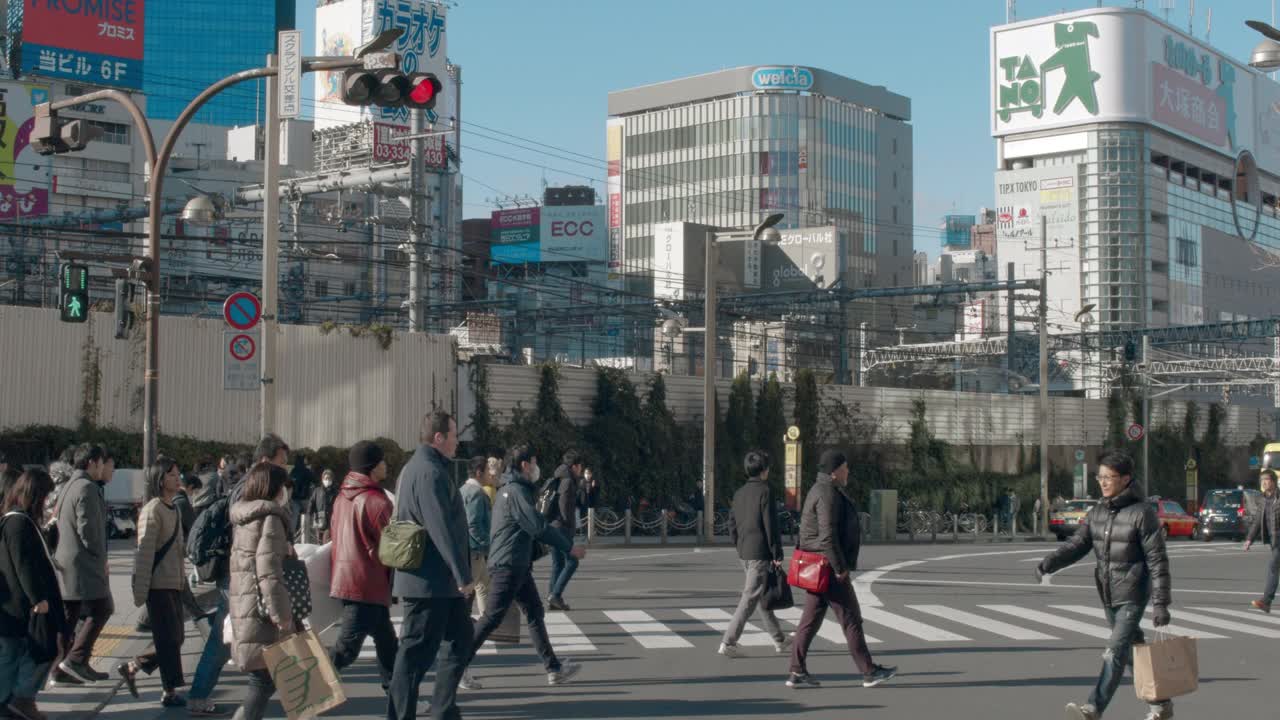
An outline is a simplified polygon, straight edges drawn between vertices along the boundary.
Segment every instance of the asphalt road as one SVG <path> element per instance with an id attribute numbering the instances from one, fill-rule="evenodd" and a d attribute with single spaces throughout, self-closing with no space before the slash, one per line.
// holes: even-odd
<path id="1" fill-rule="evenodd" d="M 1097 676 L 1106 632 L 1091 577 L 1093 562 L 1089 559 L 1037 585 L 1033 575 L 1034 562 L 1051 549 L 1050 543 L 997 543 L 865 546 L 856 583 L 877 662 L 900 666 L 900 676 L 880 688 L 864 689 L 830 616 L 809 657 L 810 671 L 823 681 L 822 688 L 797 691 L 784 687 L 789 658 L 775 654 L 766 636 L 749 632 L 742 641 L 750 657 L 731 661 L 716 654 L 721 629 L 736 603 L 742 576 L 732 549 L 675 547 L 596 547 L 583 563 L 566 596 L 574 610 L 549 616 L 558 654 L 582 662 L 585 669 L 572 685 L 548 688 L 543 670 L 529 645 L 490 647 L 472 667 L 486 688 L 459 694 L 467 718 L 600 718 L 604 719 L 801 717 L 821 719 L 985 718 L 1061 718 L 1066 701 L 1083 701 Z M 1272 675 L 1280 616 L 1265 616 L 1247 608 L 1264 578 L 1266 549 L 1244 553 L 1238 544 L 1171 542 L 1174 583 L 1173 624 L 1179 633 L 1199 635 L 1200 691 L 1175 701 L 1178 718 L 1274 717 L 1270 688 L 1261 681 Z M 369 645 L 367 655 L 343 675 L 349 701 L 325 717 L 362 718 L 381 716 L 386 708 Z M 117 692 L 100 712 L 108 718 L 185 717 L 184 711 L 160 712 L 158 678 L 142 681 L 142 702 Z M 1107 717 L 1141 717 L 1144 710 L 1126 679 Z M 244 697 L 244 676 L 230 667 L 215 697 L 233 707 Z M 191 630 L 183 665 L 189 679 L 199 648 L 199 637 Z M 792 627 L 799 612 L 784 616 L 784 627 Z M 544 593 L 546 561 L 537 570 Z"/>

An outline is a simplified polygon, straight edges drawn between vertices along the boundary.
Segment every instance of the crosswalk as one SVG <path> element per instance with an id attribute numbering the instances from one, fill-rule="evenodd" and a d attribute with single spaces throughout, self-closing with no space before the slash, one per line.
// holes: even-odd
<path id="1" fill-rule="evenodd" d="M 1112 635 L 1103 610 L 1095 605 L 1049 603 L 1032 607 L 1010 604 L 982 604 L 969 608 L 923 603 L 888 609 L 881 607 L 861 608 L 869 644 L 911 645 L 920 643 L 953 645 L 1006 643 L 1105 641 Z M 732 608 L 714 607 L 674 608 L 578 610 L 571 613 L 549 612 L 545 615 L 548 634 L 558 653 L 578 655 L 601 652 L 599 647 L 633 643 L 643 649 L 664 653 L 716 645 L 732 618 Z M 1165 628 L 1168 633 L 1210 641 L 1233 639 L 1280 640 L 1280 618 L 1244 610 L 1203 606 L 1171 609 L 1176 623 Z M 738 642 L 740 646 L 772 649 L 775 640 L 752 618 Z M 834 612 L 828 612 L 817 635 L 819 644 L 845 646 L 845 637 Z M 488 641 L 480 651 L 481 656 L 529 652 L 527 633 L 521 645 L 496 645 Z M 801 618 L 801 608 L 792 608 L 776 613 L 786 630 L 794 630 Z M 372 640 L 367 641 L 359 657 L 366 659 L 375 658 Z M 1149 614 L 1141 623 L 1147 631 L 1154 630 Z M 399 631 L 400 619 L 394 618 L 394 624 Z"/>

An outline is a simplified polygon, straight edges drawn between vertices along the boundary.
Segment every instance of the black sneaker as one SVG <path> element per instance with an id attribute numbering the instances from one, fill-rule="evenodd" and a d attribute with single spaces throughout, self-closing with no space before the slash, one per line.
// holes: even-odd
<path id="1" fill-rule="evenodd" d="M 868 688 L 874 687 L 887 681 L 895 676 L 897 672 L 897 667 L 874 665 L 871 673 L 864 675 L 863 687 Z"/>
<path id="2" fill-rule="evenodd" d="M 88 665 L 84 665 L 90 678 L 95 682 L 100 682 L 108 680 L 111 677 L 109 673 L 101 672 L 96 670 Z"/>
<path id="3" fill-rule="evenodd" d="M 51 673 L 47 686 L 48 689 L 55 689 L 61 687 L 83 686 L 85 683 L 63 671 L 60 666 Z"/>
<path id="4" fill-rule="evenodd" d="M 566 612 L 571 610 L 570 606 L 562 599 L 558 597 L 553 597 L 548 599 L 548 609 L 554 611 L 559 611 Z"/>
<path id="5" fill-rule="evenodd" d="M 138 692 L 136 680 L 136 673 L 130 666 L 129 662 L 122 662 L 116 666 L 117 673 L 123 678 L 128 689 L 133 698 L 137 699 L 140 697 Z"/>
<path id="6" fill-rule="evenodd" d="M 796 673 L 792 672 L 789 676 L 786 682 L 786 686 L 793 689 L 812 688 L 820 687 L 821 683 L 809 673 Z"/>
<path id="7" fill-rule="evenodd" d="M 66 675 L 78 681 L 78 684 L 90 684 L 109 677 L 95 671 L 85 663 L 63 661 L 58 666 L 59 670 Z"/>
<path id="8" fill-rule="evenodd" d="M 163 695 L 161 702 L 162 706 L 168 708 L 179 708 L 186 707 L 188 703 L 185 697 L 176 693 Z"/>

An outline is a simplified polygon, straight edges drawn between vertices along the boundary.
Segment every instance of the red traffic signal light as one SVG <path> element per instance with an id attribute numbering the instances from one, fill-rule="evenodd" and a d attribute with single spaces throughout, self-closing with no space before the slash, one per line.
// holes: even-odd
<path id="1" fill-rule="evenodd" d="M 357 69 L 344 72 L 342 87 L 342 101 L 350 105 L 389 107 L 401 107 L 424 110 L 433 108 L 442 86 L 437 77 L 430 73 L 418 73 L 406 74 L 397 70 L 386 69 L 374 70 Z"/>
<path id="2" fill-rule="evenodd" d="M 432 109 L 442 88 L 442 84 L 434 74 L 426 73 L 416 73 L 409 76 L 410 88 L 405 104 L 406 107 L 425 109 Z"/>

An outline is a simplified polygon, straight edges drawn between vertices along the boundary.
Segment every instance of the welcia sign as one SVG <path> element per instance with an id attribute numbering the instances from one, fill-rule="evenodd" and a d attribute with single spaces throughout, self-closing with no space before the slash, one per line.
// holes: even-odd
<path id="1" fill-rule="evenodd" d="M 812 89 L 814 82 L 813 72 L 805 68 L 791 67 L 761 67 L 754 70 L 752 77 L 753 88 L 759 89 L 806 91 Z"/>

